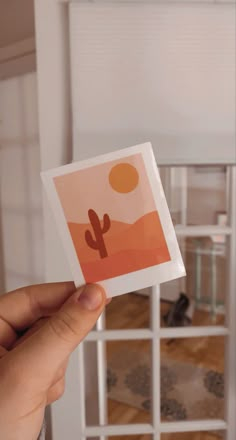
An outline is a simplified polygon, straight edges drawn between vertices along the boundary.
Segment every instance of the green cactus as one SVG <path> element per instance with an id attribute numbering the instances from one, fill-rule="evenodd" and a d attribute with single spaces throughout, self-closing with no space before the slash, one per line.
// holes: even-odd
<path id="1" fill-rule="evenodd" d="M 110 228 L 111 224 L 110 218 L 108 214 L 104 214 L 103 219 L 103 227 L 102 227 L 98 216 L 94 210 L 90 209 L 88 212 L 89 219 L 94 232 L 95 240 L 92 236 L 92 233 L 88 230 L 86 230 L 85 235 L 85 239 L 89 247 L 93 249 L 98 250 L 101 258 L 104 258 L 108 256 L 107 250 L 105 244 L 103 236 Z"/>

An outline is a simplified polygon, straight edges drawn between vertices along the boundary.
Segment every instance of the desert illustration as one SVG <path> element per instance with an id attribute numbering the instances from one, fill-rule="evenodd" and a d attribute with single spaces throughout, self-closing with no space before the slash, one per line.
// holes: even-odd
<path id="1" fill-rule="evenodd" d="M 56 189 L 62 205 L 73 244 L 85 279 L 87 283 L 97 282 L 164 263 L 170 260 L 170 256 L 160 220 L 153 197 L 144 162 L 141 153 L 118 160 L 109 162 L 54 178 Z"/>

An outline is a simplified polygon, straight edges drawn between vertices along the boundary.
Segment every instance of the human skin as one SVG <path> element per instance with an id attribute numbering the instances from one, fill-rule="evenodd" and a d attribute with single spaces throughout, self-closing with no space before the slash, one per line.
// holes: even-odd
<path id="1" fill-rule="evenodd" d="M 72 282 L 62 282 L 26 287 L 0 296 L 0 426 L 1 438 L 5 440 L 36 440 L 40 432 L 46 406 L 61 397 L 64 391 L 65 383 L 65 374 L 70 354 L 85 337 L 88 332 L 92 329 L 108 301 L 102 288 L 97 285 L 87 285 L 76 290 Z"/>

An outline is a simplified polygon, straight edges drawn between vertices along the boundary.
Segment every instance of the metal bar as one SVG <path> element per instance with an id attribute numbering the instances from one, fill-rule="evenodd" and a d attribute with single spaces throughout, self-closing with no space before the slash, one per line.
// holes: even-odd
<path id="1" fill-rule="evenodd" d="M 110 341 L 135 340 L 142 340 L 151 339 L 153 334 L 151 330 L 146 329 L 140 330 L 142 329 L 135 329 L 133 330 L 106 330 L 95 332 L 97 331 L 93 331 L 88 334 L 86 338 L 86 341 L 96 341 L 98 340 L 105 341 L 103 340 Z"/>
<path id="2" fill-rule="evenodd" d="M 226 324 L 229 329 L 229 335 L 226 340 L 225 361 L 225 415 L 228 425 L 228 430 L 225 436 L 225 440 L 235 440 L 236 426 L 236 373 L 236 347 L 235 343 L 236 339 L 236 321 L 235 317 L 236 305 L 236 228 L 236 167 L 232 167 L 230 171 L 230 179 L 229 204 L 228 202 L 230 224 L 232 229 L 232 234 L 228 241 L 229 260 L 228 269 L 228 287 L 227 291 L 228 293 L 226 301 Z"/>
<path id="3" fill-rule="evenodd" d="M 227 327 L 221 326 L 193 326 L 188 328 L 184 327 L 160 328 L 158 334 L 161 339 L 176 338 L 185 338 L 215 336 L 227 336 L 229 333 Z M 86 337 L 86 341 L 90 342 L 99 340 L 106 341 L 138 340 L 147 340 L 152 339 L 154 333 L 150 330 L 144 329 L 143 330 L 137 329 L 132 330 L 112 330 L 98 331 L 100 332 L 93 331 Z"/>
<path id="4" fill-rule="evenodd" d="M 148 424 L 128 424 L 126 425 L 117 425 L 97 426 L 87 427 L 84 434 L 88 438 L 93 437 L 91 438 L 98 436 L 98 435 L 111 436 L 118 435 L 122 436 L 127 435 L 150 434 L 153 434 L 153 429 L 152 425 Z"/>
<path id="5" fill-rule="evenodd" d="M 161 383 L 160 374 L 161 369 L 160 368 L 161 364 L 160 355 L 160 288 L 158 285 L 152 287 L 151 300 L 151 326 L 153 334 L 152 341 L 152 422 L 154 431 L 153 434 L 153 440 L 160 440 L 161 405 L 160 400 L 161 399 L 160 392 L 161 387 L 160 384 Z"/>
<path id="6" fill-rule="evenodd" d="M 211 252 L 211 291 L 212 289 L 211 296 L 211 314 L 212 320 L 216 321 L 216 317 L 217 299 L 217 277 L 216 258 L 214 252 Z"/>
<path id="7" fill-rule="evenodd" d="M 162 180 L 166 198 L 170 211 L 174 210 L 173 209 L 172 194 L 172 190 L 173 172 L 173 168 L 171 167 L 165 167 L 164 169 L 164 173 L 163 180 Z M 159 171 L 160 172 L 161 172 L 160 168 Z"/>
<path id="8" fill-rule="evenodd" d="M 213 420 L 201 420 L 182 422 L 172 422 L 168 423 L 168 422 L 161 423 L 161 433 L 168 433 L 189 432 L 202 432 L 206 431 L 225 430 L 227 429 L 227 425 L 225 421 L 221 420 L 217 420 L 211 419 Z"/>
<path id="9" fill-rule="evenodd" d="M 175 338 L 188 338 L 201 337 L 222 336 L 226 336 L 230 333 L 229 332 L 227 328 L 223 326 L 194 326 L 192 327 L 167 328 L 164 328 L 160 330 L 160 336 L 162 339 Z"/>
<path id="10" fill-rule="evenodd" d="M 188 198 L 188 168 L 186 167 L 182 167 L 180 168 L 181 178 L 181 208 L 180 225 L 184 227 L 188 226 L 187 225 L 187 220 Z M 186 254 L 185 237 L 179 237 L 179 243 L 180 249 L 184 263 L 186 260 Z M 179 279 L 180 287 L 180 288 L 182 292 L 186 292 L 187 284 L 187 277 L 183 277 Z"/>
<path id="11" fill-rule="evenodd" d="M 181 225 L 186 226 L 187 224 L 187 208 L 188 204 L 187 203 L 188 199 L 187 195 L 188 195 L 187 191 L 188 175 L 188 171 L 187 167 L 182 167 L 181 170 L 181 219 L 180 221 Z"/>
<path id="12" fill-rule="evenodd" d="M 206 225 L 202 226 L 203 225 L 195 226 L 184 226 L 178 225 L 175 227 L 175 231 L 177 235 L 177 236 L 181 236 L 202 237 L 207 237 L 213 235 L 223 235 L 227 236 L 232 234 L 232 227 L 228 226 Z"/>
<path id="13" fill-rule="evenodd" d="M 200 420 L 184 422 L 167 422 L 161 423 L 159 428 L 161 433 L 168 433 L 191 432 L 200 432 L 220 430 L 227 430 L 227 423 L 222 420 L 213 420 Z M 124 436 L 128 435 L 149 434 L 154 434 L 154 429 L 152 425 L 146 424 L 130 424 L 126 425 L 115 425 L 99 426 L 87 427 L 85 431 L 85 437 L 93 437 L 99 435 L 113 436 L 117 435 Z"/>
<path id="14" fill-rule="evenodd" d="M 98 398 L 99 420 L 99 425 L 103 425 L 107 424 L 107 397 L 106 374 L 106 345 L 105 347 L 106 341 L 99 339 L 97 341 L 97 364 L 98 386 Z M 105 326 L 105 313 L 103 313 L 98 320 L 96 326 L 98 332 L 104 330 Z M 100 440 L 106 440 L 106 436 L 100 436 Z"/>
<path id="15" fill-rule="evenodd" d="M 223 248 L 218 247 L 217 249 L 216 245 L 214 249 L 214 246 L 211 251 L 208 249 L 200 249 L 198 250 L 198 254 L 202 256 L 202 255 L 211 256 L 213 254 L 215 256 L 225 256 L 225 252 Z"/>
<path id="16" fill-rule="evenodd" d="M 196 279 L 196 306 L 198 307 L 200 303 L 201 297 L 201 288 L 202 282 L 201 277 L 202 279 L 201 266 L 201 256 L 200 249 L 201 245 L 199 241 L 197 241 L 196 250 L 196 275 L 195 273 Z"/>

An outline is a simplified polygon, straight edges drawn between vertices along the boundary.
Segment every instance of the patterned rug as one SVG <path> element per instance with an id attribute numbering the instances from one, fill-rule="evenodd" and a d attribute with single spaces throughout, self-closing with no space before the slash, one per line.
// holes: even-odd
<path id="1" fill-rule="evenodd" d="M 223 375 L 213 370 L 209 370 L 186 363 L 182 363 L 169 359 L 162 359 L 161 370 L 161 414 L 162 420 L 169 421 L 205 419 L 224 419 L 224 382 Z M 108 359 L 107 383 L 108 387 L 108 397 L 115 400 L 143 410 L 150 411 L 151 407 L 151 367 L 150 356 L 146 353 L 121 349 Z M 218 432 L 219 437 L 222 434 Z"/>

